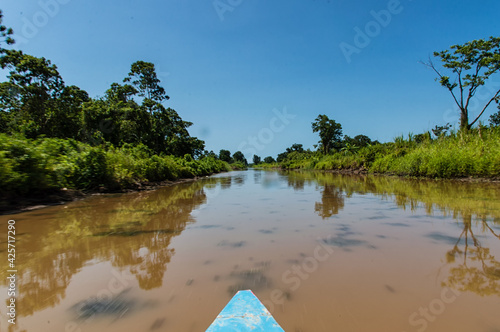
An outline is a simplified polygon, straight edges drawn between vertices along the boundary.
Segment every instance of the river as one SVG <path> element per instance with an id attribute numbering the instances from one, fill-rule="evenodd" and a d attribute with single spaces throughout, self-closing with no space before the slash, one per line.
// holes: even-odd
<path id="1" fill-rule="evenodd" d="M 314 172 L 288 172 L 250 170 L 227 173 L 146 192 L 94 196 L 71 203 L 13 215 L 0 215 L 0 314 L 0 331 L 54 332 L 117 331 L 204 331 L 238 289 L 252 289 L 287 332 L 328 331 L 500 331 L 500 184 L 421 180 L 407 180 L 380 176 L 351 176 Z M 16 325 L 7 323 L 9 277 L 7 233 L 9 220 L 15 220 Z"/>

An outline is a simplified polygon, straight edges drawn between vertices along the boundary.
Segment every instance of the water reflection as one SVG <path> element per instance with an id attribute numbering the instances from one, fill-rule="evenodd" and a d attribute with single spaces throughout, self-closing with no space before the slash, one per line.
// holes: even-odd
<path id="1" fill-rule="evenodd" d="M 334 216 L 343 213 L 353 195 L 369 195 L 396 204 L 400 209 L 413 211 L 423 206 L 429 216 L 452 216 L 461 224 L 457 234 L 428 233 L 428 239 L 447 243 L 452 248 L 446 254 L 447 279 L 442 285 L 483 295 L 500 295 L 500 264 L 483 239 L 486 235 L 495 241 L 500 239 L 500 186 L 496 184 L 409 180 L 371 176 L 346 176 L 315 172 L 289 172 L 285 173 L 254 171 L 252 178 L 241 171 L 232 176 L 225 175 L 164 188 L 156 191 L 122 195 L 96 197 L 69 205 L 65 208 L 55 208 L 46 213 L 41 211 L 17 215 L 19 248 L 17 257 L 19 276 L 18 315 L 26 316 L 42 309 L 56 306 L 64 297 L 71 278 L 87 264 L 110 262 L 115 269 L 128 271 L 134 275 L 141 289 L 150 290 L 161 286 L 170 261 L 176 252 L 171 243 L 173 238 L 182 233 L 190 223 L 196 222 L 191 212 L 206 203 L 210 192 L 243 186 L 248 182 L 262 185 L 263 190 L 285 186 L 302 193 L 308 188 L 313 188 L 312 200 L 300 200 L 311 204 L 308 208 L 323 220 L 335 223 Z M 227 277 L 234 283 L 227 291 L 231 293 L 240 288 L 269 288 L 273 278 L 268 276 L 270 262 L 259 262 L 251 269 L 236 269 Z M 370 242 L 349 231 L 348 226 L 339 224 L 344 230 L 324 239 L 324 243 L 349 251 L 357 247 L 375 248 Z M 248 247 L 248 241 L 218 241 L 221 251 L 238 250 L 242 252 Z M 2 218 L 0 261 L 7 261 L 5 225 L 8 218 Z M 102 303 L 82 304 L 81 314 L 85 315 L 99 307 Z M 381 211 L 368 217 L 373 223 L 382 222 L 386 207 L 380 207 Z M 120 313 L 122 301 L 130 301 L 122 294 L 109 310 Z M 255 232 L 268 237 L 274 236 L 275 229 L 270 225 Z M 199 227 L 205 231 L 227 228 L 217 223 Z M 258 194 L 247 198 L 248 202 L 267 204 Z M 6 269 L 1 271 L 1 284 L 6 285 Z M 393 222 L 386 225 L 408 227 L 405 222 Z M 222 277 L 215 275 L 214 282 Z"/>
<path id="2" fill-rule="evenodd" d="M 342 175 L 320 172 L 282 172 L 288 176 L 288 185 L 295 190 L 302 190 L 305 185 L 315 184 L 322 194 L 321 201 L 317 202 L 315 206 L 326 207 L 319 210 L 327 212 L 319 215 L 326 218 L 338 213 L 344 206 L 344 198 L 348 198 L 355 194 L 359 195 L 372 194 L 379 196 L 387 200 L 393 200 L 399 208 L 413 210 L 422 205 L 430 216 L 439 213 L 456 217 L 469 215 L 474 218 L 484 219 L 489 223 L 500 225 L 500 185 L 496 183 L 471 183 L 463 182 L 404 179 L 382 176 Z"/>
<path id="3" fill-rule="evenodd" d="M 255 263 L 253 268 L 249 269 L 241 270 L 239 266 L 235 266 L 233 270 L 229 276 L 230 280 L 235 280 L 235 283 L 228 287 L 228 292 L 229 296 L 233 296 L 237 291 L 247 289 L 252 289 L 255 293 L 263 289 L 266 289 L 272 286 L 272 282 L 271 278 L 267 277 L 266 273 L 269 269 L 271 262 L 269 261 L 262 261 L 264 262 Z"/>
<path id="4" fill-rule="evenodd" d="M 171 240 L 185 229 L 187 224 L 194 222 L 190 212 L 207 201 L 204 187 L 220 184 L 221 188 L 227 188 L 228 177 L 181 184 L 155 191 L 115 196 L 94 197 L 70 205 L 66 208 L 58 207 L 49 219 L 44 219 L 43 214 L 37 217 L 38 212 L 16 215 L 18 235 L 17 240 L 18 302 L 23 304 L 18 307 L 18 316 L 32 315 L 36 311 L 57 305 L 65 296 L 65 291 L 72 277 L 90 262 L 110 262 L 116 269 L 130 271 L 136 278 L 141 289 L 147 290 L 160 287 L 169 262 L 175 253 L 175 249 L 170 247 Z M 5 268 L 1 273 L 1 284 L 5 286 L 6 276 Z M 4 249 L 6 236 L 2 236 L 1 247 Z M 0 257 L 6 261 L 6 252 L 1 252 Z"/>
<path id="5" fill-rule="evenodd" d="M 446 261 L 450 268 L 450 275 L 444 283 L 443 281 L 443 286 L 451 287 L 463 291 L 470 291 L 482 296 L 493 295 L 500 296 L 500 263 L 490 251 L 490 249 L 484 246 L 474 230 L 479 228 L 482 233 L 489 232 L 500 240 L 500 235 L 483 219 L 473 221 L 471 215 L 466 215 L 462 217 L 463 229 L 458 238 L 453 245 L 453 249 L 446 253 Z"/>
<path id="6" fill-rule="evenodd" d="M 334 215 L 338 214 L 340 210 L 344 207 L 344 195 L 342 190 L 334 185 L 324 184 L 321 190 L 321 202 L 317 202 L 316 201 L 314 211 L 324 219 L 331 217 Z"/>
<path id="7" fill-rule="evenodd" d="M 445 254 L 450 276 L 442 284 L 463 291 L 470 291 L 482 296 L 489 295 L 500 295 L 500 263 L 474 232 L 478 232 L 482 235 L 489 232 L 495 239 L 500 239 L 500 185 L 493 183 L 475 183 L 422 180 L 405 180 L 396 178 L 371 176 L 342 176 L 318 172 L 287 172 L 289 186 L 296 190 L 303 190 L 305 184 L 313 181 L 318 187 L 321 194 L 321 200 L 315 203 L 314 211 L 324 219 L 332 218 L 344 208 L 345 199 L 355 194 L 364 195 L 368 193 L 380 196 L 387 200 L 393 200 L 401 209 L 415 211 L 419 206 L 423 206 L 428 214 L 435 217 L 439 214 L 446 216 L 450 215 L 462 223 L 462 232 L 457 236 L 438 233 L 430 233 L 426 236 L 436 241 L 450 244 L 454 248 Z M 351 233 L 344 232 L 322 240 L 326 243 L 347 250 L 354 246 L 371 246 L 366 241 L 350 238 Z M 390 225 L 408 227 L 409 225 L 402 223 L 389 223 Z M 383 212 L 380 216 L 373 216 L 368 219 L 385 219 Z"/>

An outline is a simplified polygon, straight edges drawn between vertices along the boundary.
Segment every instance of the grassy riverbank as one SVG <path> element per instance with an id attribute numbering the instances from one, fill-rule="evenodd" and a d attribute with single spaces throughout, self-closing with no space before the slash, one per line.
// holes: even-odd
<path id="1" fill-rule="evenodd" d="M 327 155 L 309 151 L 299 152 L 295 151 L 288 154 L 282 162 L 273 164 L 262 164 L 258 167 L 270 168 L 277 167 L 285 169 L 299 169 L 330 170 L 342 172 L 367 172 L 419 177 L 440 178 L 456 178 L 469 177 L 500 178 L 500 127 L 487 128 L 483 127 L 481 130 L 475 129 L 466 134 L 461 132 L 452 132 L 448 135 L 432 140 L 429 135 L 408 135 L 408 137 L 398 137 L 392 142 L 368 146 L 358 149 L 354 146 L 350 149 Z"/>
<path id="2" fill-rule="evenodd" d="M 178 157 L 155 154 L 144 145 L 127 145 L 117 148 L 111 145 L 93 146 L 71 139 L 44 138 L 34 139 L 27 139 L 23 137 L 0 134 L 0 192 L 1 196 L 12 195 L 23 195 L 65 188 L 83 190 L 99 190 L 114 191 L 123 189 L 136 188 L 144 183 L 197 177 L 230 170 L 229 164 L 211 157 L 207 157 L 195 160 L 189 155 Z"/>

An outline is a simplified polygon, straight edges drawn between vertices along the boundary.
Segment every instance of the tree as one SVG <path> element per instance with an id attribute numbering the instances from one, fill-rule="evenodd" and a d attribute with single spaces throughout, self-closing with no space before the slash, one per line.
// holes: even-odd
<path id="1" fill-rule="evenodd" d="M 160 81 L 157 77 L 154 64 L 149 62 L 141 61 L 137 61 L 131 65 L 131 71 L 129 72 L 128 77 L 124 79 L 124 82 L 130 82 L 137 88 L 139 92 L 139 96 L 159 102 L 170 99 L 166 94 L 164 88 L 159 85 Z"/>
<path id="2" fill-rule="evenodd" d="M 248 165 L 248 163 L 244 155 L 241 151 L 238 151 L 233 154 L 233 160 L 236 162 L 240 162 L 246 165 Z"/>
<path id="3" fill-rule="evenodd" d="M 450 76 L 440 73 L 430 59 L 425 65 L 431 68 L 438 76 L 437 81 L 450 92 L 460 111 L 460 129 L 467 131 L 475 124 L 484 112 L 493 101 L 498 101 L 500 96 L 500 89 L 494 93 L 492 97 L 487 101 L 477 117 L 471 122 L 469 122 L 469 108 L 471 100 L 475 95 L 478 88 L 484 85 L 490 76 L 496 73 L 500 70 L 500 37 L 490 37 L 488 41 L 481 39 L 468 42 L 462 45 L 452 45 L 450 49 L 439 52 L 434 52 L 434 56 L 439 58 L 443 63 L 443 67 L 450 71 L 455 78 L 452 83 Z"/>
<path id="4" fill-rule="evenodd" d="M 219 159 L 218 155 L 212 150 L 209 151 L 205 150 L 203 154 L 203 157 L 217 159 Z"/>
<path id="5" fill-rule="evenodd" d="M 489 120 L 491 128 L 492 127 L 496 127 L 500 126 L 500 104 L 499 107 L 499 111 L 491 115 Z"/>
<path id="6" fill-rule="evenodd" d="M 133 100 L 133 96 L 137 93 L 136 89 L 130 85 L 121 85 L 117 83 L 112 83 L 109 89 L 105 91 L 105 96 L 99 99 L 92 100 L 84 104 L 83 113 L 85 133 L 84 140 L 93 145 L 109 142 L 116 146 L 120 146 L 126 143 L 135 144 L 144 144 L 153 150 L 153 124 L 150 114 Z"/>
<path id="7" fill-rule="evenodd" d="M 276 161 L 279 163 L 280 163 L 285 160 L 288 154 L 287 152 L 284 152 L 279 154 L 278 153 Z"/>
<path id="8" fill-rule="evenodd" d="M 274 163 L 276 162 L 274 158 L 270 156 L 268 156 L 264 158 L 264 163 Z"/>
<path id="9" fill-rule="evenodd" d="M 287 152 L 291 152 L 295 151 L 300 153 L 304 152 L 303 145 L 303 144 L 294 143 L 290 148 L 287 148 Z"/>
<path id="10" fill-rule="evenodd" d="M 364 147 L 372 144 L 372 140 L 367 136 L 365 135 L 358 135 L 353 138 L 353 144 L 359 147 Z"/>
<path id="11" fill-rule="evenodd" d="M 257 156 L 258 155 L 253 155 L 253 164 L 256 165 L 260 164 L 261 162 L 261 157 Z"/>
<path id="12" fill-rule="evenodd" d="M 328 116 L 320 114 L 315 120 L 312 124 L 312 128 L 314 133 L 319 132 L 320 139 L 319 143 L 323 150 L 323 154 L 328 154 L 331 149 L 336 145 L 340 144 L 342 133 L 342 129 L 341 124 L 337 123 L 333 120 L 329 119 Z"/>
<path id="13" fill-rule="evenodd" d="M 50 136 L 62 138 L 71 138 L 81 140 L 83 136 L 83 124 L 82 107 L 84 103 L 89 101 L 90 99 L 87 92 L 73 85 L 71 86 L 65 86 L 61 92 L 55 103 L 55 108 L 52 113 L 47 122 L 47 126 L 50 128 Z"/>
<path id="14" fill-rule="evenodd" d="M 0 58 L 0 68 L 9 70 L 8 82 L 2 83 L 1 103 L 9 113 L 9 125 L 11 129 L 23 133 L 30 138 L 34 138 L 40 135 L 57 136 L 59 121 L 54 121 L 61 117 L 63 111 L 58 106 L 58 100 L 62 95 L 66 88 L 56 66 L 44 58 L 39 58 L 25 54 L 21 51 L 11 50 L 5 50 Z"/>
<path id="15" fill-rule="evenodd" d="M 287 148 L 286 148 L 285 152 L 278 154 L 277 158 L 277 162 L 281 162 L 285 160 L 290 153 L 294 152 L 303 153 L 304 151 L 303 146 L 302 144 L 294 143 L 291 147 Z"/>
<path id="16" fill-rule="evenodd" d="M 200 157 L 203 153 L 205 142 L 195 137 L 191 137 L 187 129 L 194 123 L 183 120 L 174 109 L 166 108 L 158 102 L 152 112 L 152 148 L 157 154 L 164 153 L 171 155 L 180 156 L 188 154 L 194 157 Z"/>
<path id="17" fill-rule="evenodd" d="M 349 137 L 348 135 L 344 135 L 343 142 L 343 147 L 345 147 L 348 145 L 352 147 L 353 146 L 359 148 L 367 146 L 372 144 L 373 143 L 369 137 L 365 135 L 358 135 L 353 138 Z"/>
<path id="18" fill-rule="evenodd" d="M 226 162 L 231 163 L 233 162 L 230 151 L 228 150 L 221 149 L 219 153 L 219 159 Z"/>
<path id="19" fill-rule="evenodd" d="M 170 98 L 166 93 L 163 87 L 159 85 L 160 81 L 157 77 L 154 64 L 149 62 L 141 61 L 137 61 L 131 65 L 131 70 L 128 75 L 124 80 L 124 82 L 131 82 L 132 84 L 138 91 L 139 96 L 144 98 L 143 101 L 143 105 L 151 112 L 153 111 L 155 103 L 159 103 Z"/>
<path id="20" fill-rule="evenodd" d="M 8 45 L 14 44 L 14 39 L 10 36 L 14 33 L 12 29 L 13 28 L 8 28 L 5 26 L 1 24 L 3 19 L 2 9 L 1 11 L 0 9 L 0 42 L 4 42 Z M 5 50 L 1 47 L 0 46 L 0 55 Z"/>
<path id="21" fill-rule="evenodd" d="M 425 141 L 429 141 L 431 140 L 431 136 L 430 131 L 427 131 L 427 132 L 414 135 L 413 140 L 417 143 L 421 143 Z"/>
<path id="22" fill-rule="evenodd" d="M 433 134 L 437 137 L 440 138 L 438 137 L 446 136 L 447 131 L 451 128 L 451 126 L 448 122 L 445 126 L 440 126 L 436 125 L 434 129 L 432 129 Z"/>
<path id="23" fill-rule="evenodd" d="M 339 150 L 345 155 L 354 154 L 359 150 L 359 146 L 352 144 L 347 141 L 344 141 L 343 144 L 342 148 Z"/>

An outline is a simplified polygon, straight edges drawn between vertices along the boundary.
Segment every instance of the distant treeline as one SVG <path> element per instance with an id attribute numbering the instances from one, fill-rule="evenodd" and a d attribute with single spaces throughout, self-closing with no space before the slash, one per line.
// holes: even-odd
<path id="1" fill-rule="evenodd" d="M 382 143 L 372 142 L 365 136 L 356 144 L 347 136 L 337 142 L 337 146 L 325 154 L 320 148 L 318 151 L 304 150 L 301 144 L 294 144 L 284 152 L 278 155 L 277 162 L 261 163 L 259 167 L 270 168 L 328 170 L 344 172 L 368 172 L 420 177 L 443 178 L 477 177 L 490 178 L 500 178 L 500 126 L 492 121 L 489 127 L 481 125 L 465 132 L 450 130 L 448 126 L 435 128 L 432 134 L 428 132 L 421 134 L 396 137 L 393 142 Z"/>

